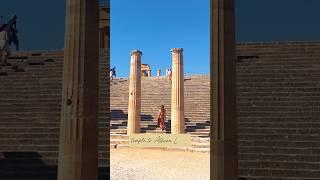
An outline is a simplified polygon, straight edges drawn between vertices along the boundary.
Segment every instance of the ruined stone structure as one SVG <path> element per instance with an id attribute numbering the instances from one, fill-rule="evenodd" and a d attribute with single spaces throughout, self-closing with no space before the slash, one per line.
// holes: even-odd
<path id="1" fill-rule="evenodd" d="M 171 97 L 172 108 L 171 110 L 172 114 L 171 121 L 171 133 L 174 134 L 184 133 L 185 128 L 184 115 L 184 82 L 183 59 L 183 48 L 174 48 L 171 51 L 172 55 L 173 79 Z M 133 50 L 131 53 L 130 78 L 129 94 L 128 117 L 128 126 L 127 135 L 135 134 L 140 133 L 141 107 L 141 71 L 138 70 L 141 69 L 141 60 L 142 52 L 138 50 Z"/>
<path id="2" fill-rule="evenodd" d="M 142 77 L 151 77 L 151 67 L 147 64 L 141 64 L 141 69 Z"/>
<path id="3" fill-rule="evenodd" d="M 161 76 L 161 69 L 158 69 L 157 71 L 157 75 L 158 77 Z"/>
<path id="4" fill-rule="evenodd" d="M 282 43 L 259 43 L 237 44 L 237 58 L 232 62 L 236 64 L 236 105 L 237 123 L 238 175 L 250 179 L 281 179 L 285 180 L 300 179 L 320 179 L 319 143 L 320 129 L 319 125 L 320 121 L 320 88 L 319 84 L 320 68 L 320 42 L 287 42 Z M 7 75 L 0 77 L 0 176 L 3 180 L 23 177 L 29 179 L 56 179 L 59 149 L 59 143 L 61 120 L 61 104 L 66 101 L 62 99 L 62 91 L 64 55 L 62 51 L 39 51 L 14 53 L 10 59 L 11 66 L 6 67 Z M 99 71 L 98 147 L 99 169 L 100 179 L 107 179 L 106 175 L 109 157 L 109 127 L 111 131 L 111 146 L 116 147 L 128 146 L 127 133 L 128 120 L 129 88 L 128 79 L 117 79 L 111 83 L 111 99 L 109 95 L 109 80 L 105 73 L 109 67 L 109 51 L 102 50 L 100 54 Z M 203 76 L 190 76 L 184 79 L 185 94 L 184 101 L 184 108 L 185 132 L 192 136 L 192 147 L 179 149 L 194 151 L 210 151 L 209 139 L 210 135 L 210 78 L 207 74 Z M 171 87 L 165 78 L 152 78 L 142 78 L 141 85 L 141 113 L 140 132 L 162 133 L 155 121 L 160 104 L 164 104 L 167 111 L 167 116 L 171 118 Z M 170 130 L 171 120 L 169 118 L 168 122 Z"/>
<path id="5" fill-rule="evenodd" d="M 210 96 L 209 77 L 206 75 L 198 75 L 196 76 L 187 77 L 184 83 L 185 91 L 184 103 L 185 105 L 184 113 L 185 119 L 185 133 L 190 133 L 193 141 L 192 147 L 188 149 L 190 151 L 196 151 L 209 152 L 210 115 L 209 113 L 209 100 Z M 165 133 L 157 126 L 157 119 L 159 107 L 163 104 L 166 110 L 167 116 L 166 124 L 168 129 L 168 133 L 170 133 L 171 127 L 171 86 L 165 77 L 153 77 L 149 78 L 141 78 L 141 110 L 140 133 Z M 128 146 L 127 125 L 128 127 L 128 105 L 129 83 L 129 79 L 118 79 L 111 82 L 111 146 L 121 148 L 119 147 Z M 182 150 L 187 150 L 186 148 L 179 148 Z M 171 150 L 175 148 L 167 148 Z"/>
<path id="6" fill-rule="evenodd" d="M 109 126 L 111 130 L 111 145 L 119 148 L 128 144 L 127 133 L 131 123 L 139 119 L 139 132 L 161 133 L 155 122 L 159 105 L 163 104 L 167 110 L 169 128 L 179 133 L 183 129 L 192 136 L 192 147 L 179 149 L 194 151 L 214 151 L 214 179 L 236 179 L 235 175 L 259 180 L 266 179 L 320 179 L 320 138 L 320 88 L 319 84 L 320 68 L 320 42 L 260 43 L 238 44 L 235 50 L 233 39 L 234 34 L 233 19 L 234 5 L 232 0 L 214 0 L 212 4 L 213 35 L 211 40 L 213 64 L 217 65 L 211 75 L 184 77 L 183 70 L 174 70 L 183 66 L 182 50 L 173 50 L 174 58 L 172 86 L 163 78 L 142 78 L 141 84 L 136 80 L 140 78 L 138 61 L 141 54 L 133 51 L 134 70 L 137 74 L 132 76 L 134 85 L 129 85 L 128 79 L 117 79 L 111 83 L 111 100 L 109 96 L 109 80 L 105 73 L 109 70 L 109 51 L 103 49 L 111 46 L 102 42 L 109 40 L 109 25 L 106 30 L 100 24 L 100 52 L 95 52 L 98 48 L 93 48 L 93 53 L 86 51 L 92 59 L 100 59 L 99 68 L 97 61 L 89 65 L 83 54 L 79 53 L 79 43 L 73 35 L 85 39 L 79 32 L 79 23 L 70 23 L 66 33 L 73 34 L 68 41 L 67 51 L 17 52 L 10 57 L 11 66 L 5 67 L 8 73 L 0 77 L 0 177 L 5 180 L 14 178 L 39 179 L 56 179 L 60 145 L 61 164 L 60 179 L 96 179 L 97 162 L 99 165 L 100 179 L 106 179 L 109 156 Z M 135 107 L 135 113 L 128 112 L 128 104 L 140 98 L 139 95 L 128 99 L 132 91 L 136 94 L 141 91 L 141 109 Z M 98 13 L 82 6 L 84 11 L 67 12 L 70 17 L 83 12 Z M 183 117 L 179 116 L 180 121 L 176 121 L 175 110 L 185 111 Z M 108 9 L 102 9 L 101 14 L 107 13 L 103 21 L 108 22 Z M 214 123 L 210 123 L 210 106 L 213 111 Z M 84 23 L 83 32 L 89 31 L 90 27 Z M 182 109 L 180 101 L 183 93 L 185 97 Z M 214 142 L 214 146 L 209 148 L 210 136 Z M 93 78 L 82 72 L 87 71 L 94 74 Z M 63 76 L 63 63 L 68 70 Z M 150 66 L 145 76 L 151 76 Z M 184 94 L 178 86 L 186 88 Z M 214 96 L 210 96 L 210 85 Z M 179 98 L 171 98 L 172 93 Z M 96 112 L 81 111 L 90 109 Z M 94 151 L 97 144 L 98 154 Z M 93 41 L 97 45 L 97 36 Z M 98 102 L 100 108 L 95 108 Z M 236 49 L 237 57 L 233 53 Z M 93 108 L 87 108 L 90 104 Z"/>

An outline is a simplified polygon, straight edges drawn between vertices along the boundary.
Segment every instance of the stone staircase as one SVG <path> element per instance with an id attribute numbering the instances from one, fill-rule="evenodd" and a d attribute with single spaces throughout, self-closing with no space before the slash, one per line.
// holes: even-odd
<path id="1" fill-rule="evenodd" d="M 10 65 L 4 67 L 5 73 L 0 74 L 0 179 L 56 179 L 57 171 L 59 138 L 62 83 L 62 76 L 63 56 L 62 52 L 44 52 L 29 54 L 22 52 L 13 55 L 9 61 Z M 100 88 L 99 111 L 99 155 L 100 179 L 107 177 L 107 168 L 109 165 L 109 136 L 108 132 L 109 126 L 107 119 L 109 108 L 107 105 L 106 88 L 107 81 L 104 76 L 103 71 L 106 67 L 105 59 L 106 55 L 101 59 L 100 76 L 101 84 Z"/>
<path id="2" fill-rule="evenodd" d="M 238 44 L 237 49 L 237 101 L 239 176 L 251 179 L 263 180 L 282 179 L 286 180 L 315 179 L 320 179 L 320 47 L 320 42 L 294 42 L 290 43 L 258 43 Z M 11 66 L 6 66 L 7 74 L 0 75 L 0 179 L 55 179 L 58 153 L 59 129 L 62 77 L 62 53 L 58 51 L 49 52 L 21 52 L 15 56 L 28 56 L 22 63 L 18 57 L 10 60 Z M 128 79 L 117 79 L 112 81 L 110 89 L 106 87 L 108 83 L 103 72 L 108 70 L 108 64 L 102 59 L 100 68 L 101 72 L 99 120 L 100 124 L 99 155 L 100 175 L 107 171 L 109 156 L 109 136 L 107 132 L 110 126 L 111 132 L 111 145 L 120 147 L 127 145 L 126 128 L 128 97 Z M 186 76 L 185 85 L 186 124 L 187 132 L 194 138 L 193 145 L 194 150 L 208 150 L 209 138 L 209 76 Z M 148 133 L 161 133 L 155 122 L 156 115 L 162 103 L 167 111 L 167 117 L 170 121 L 170 86 L 164 78 L 142 79 L 142 131 Z M 18 72 L 12 68 L 16 65 L 23 70 Z M 111 89 L 111 98 L 104 96 Z M 110 114 L 111 122 L 107 119 Z M 106 102 L 111 101 L 111 106 Z"/>
<path id="3" fill-rule="evenodd" d="M 237 67 L 237 99 L 238 133 L 239 175 L 251 179 L 269 179 L 297 179 L 320 179 L 320 42 L 294 42 L 290 43 L 259 43 L 239 44 L 237 47 L 238 58 Z"/>
<path id="4" fill-rule="evenodd" d="M 194 151 L 209 152 L 210 148 L 210 142 L 209 138 L 210 128 L 209 98 L 210 94 L 209 79 L 207 75 L 200 75 L 196 76 L 185 76 L 185 117 L 186 133 L 190 134 L 192 138 L 192 148 L 168 148 L 166 149 L 185 150 Z M 150 78 L 146 77 L 142 79 L 141 106 L 141 133 L 165 133 L 170 133 L 171 113 L 171 86 L 165 77 L 152 77 Z M 111 140 L 111 147 L 128 147 L 128 138 L 126 135 L 127 122 L 128 114 L 127 116 L 129 88 L 128 85 L 129 81 L 125 78 L 121 78 L 119 79 L 115 79 L 111 81 Z M 167 113 L 167 132 L 162 132 L 161 130 L 157 125 L 156 118 L 161 105 L 164 105 Z"/>

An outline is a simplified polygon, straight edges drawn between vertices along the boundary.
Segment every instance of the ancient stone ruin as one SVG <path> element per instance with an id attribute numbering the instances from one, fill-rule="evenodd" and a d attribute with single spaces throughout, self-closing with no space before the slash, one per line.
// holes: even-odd
<path id="1" fill-rule="evenodd" d="M 141 64 L 141 69 L 142 77 L 151 77 L 151 69 L 150 65 L 146 64 Z"/>
<path id="2" fill-rule="evenodd" d="M 238 158 L 238 175 L 250 179 L 319 179 L 320 175 L 319 127 L 320 107 L 320 87 L 319 83 L 320 67 L 320 42 L 278 42 L 274 43 L 243 43 L 236 46 L 237 59 L 231 62 L 234 66 L 236 75 L 235 84 L 236 94 L 237 142 L 236 146 Z M 59 154 L 59 145 L 61 134 L 61 105 L 63 101 L 68 108 L 75 101 L 71 98 L 61 98 L 63 94 L 63 65 L 68 59 L 62 50 L 57 51 L 17 52 L 12 54 L 9 60 L 11 64 L 5 68 L 7 73 L 0 77 L 0 177 L 4 179 L 27 177 L 31 179 L 56 179 Z M 108 77 L 109 67 L 109 51 L 101 50 L 110 45 L 100 45 L 98 75 L 99 79 L 97 100 L 99 104 L 97 126 L 99 175 L 105 178 L 109 161 L 109 148 L 119 148 L 128 146 L 127 135 L 133 132 L 141 132 L 162 133 L 155 121 L 159 105 L 163 104 L 166 108 L 170 123 L 169 129 L 174 133 L 189 133 L 192 138 L 192 147 L 177 149 L 185 151 L 210 152 L 210 147 L 210 127 L 218 122 L 210 122 L 210 75 L 187 75 L 183 73 L 183 58 L 182 49 L 172 49 L 174 67 L 180 70 L 173 71 L 172 84 L 164 77 L 141 78 L 140 72 L 131 76 L 132 81 L 126 78 L 119 78 L 110 82 Z M 141 51 L 133 51 L 131 55 L 133 67 L 136 71 L 141 65 Z M 80 139 L 76 119 L 72 119 L 69 134 L 76 139 Z M 109 39 L 109 30 L 101 27 L 101 33 L 105 39 Z M 65 144 L 65 148 L 71 148 L 70 152 L 77 152 L 74 146 L 69 146 Z M 219 108 L 223 111 L 228 110 L 228 106 Z M 219 132 L 214 132 L 220 135 L 229 135 Z M 108 21 L 108 9 L 104 9 L 106 13 Z M 131 103 L 140 100 L 137 104 Z"/>

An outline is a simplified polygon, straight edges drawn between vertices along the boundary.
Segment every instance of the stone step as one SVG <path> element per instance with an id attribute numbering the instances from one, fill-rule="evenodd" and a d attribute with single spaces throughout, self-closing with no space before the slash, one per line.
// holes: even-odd
<path id="1" fill-rule="evenodd" d="M 14 144 L 25 145 L 25 144 L 37 146 L 37 145 L 48 144 L 59 144 L 59 139 L 49 138 L 41 138 L 37 137 L 39 138 L 28 139 L 30 138 L 21 138 L 17 139 L 7 138 L 4 139 L 0 138 L 0 146 L 4 148 L 7 145 Z M 105 138 L 100 138 L 98 142 L 100 143 L 98 144 L 102 144 L 107 142 L 107 139 Z"/>
<path id="2" fill-rule="evenodd" d="M 7 144 L 6 146 L 2 146 L 1 148 L 1 152 L 0 153 L 7 152 L 33 152 L 35 151 L 40 153 L 41 152 L 54 151 L 58 152 L 59 150 L 58 144 L 50 144 L 34 145 L 26 144 L 22 146 L 20 146 L 16 144 Z M 108 146 L 105 142 L 104 144 L 99 144 L 98 147 L 99 152 L 107 152 L 108 150 Z"/>
<path id="3" fill-rule="evenodd" d="M 121 139 L 115 138 L 114 138 L 110 140 L 110 144 L 114 144 L 118 145 L 121 144 L 122 145 L 129 144 L 128 139 L 123 139 L 119 138 Z"/>
<path id="4" fill-rule="evenodd" d="M 185 151 L 198 152 L 202 152 L 207 153 L 211 151 L 207 148 L 203 148 L 187 147 L 145 147 L 142 149 L 158 149 L 172 151 Z M 125 144 L 112 144 L 111 143 L 110 148 L 133 148 L 134 150 L 134 147 L 129 147 L 129 145 Z"/>

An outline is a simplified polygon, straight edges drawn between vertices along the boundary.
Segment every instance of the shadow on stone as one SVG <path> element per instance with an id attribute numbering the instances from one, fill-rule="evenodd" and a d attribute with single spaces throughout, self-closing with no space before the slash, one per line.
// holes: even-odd
<path id="1" fill-rule="evenodd" d="M 53 59 L 46 59 L 45 62 L 55 62 L 55 60 Z"/>
<path id="2" fill-rule="evenodd" d="M 3 152 L 2 154 L 4 158 L 0 158 L 0 176 L 2 180 L 20 179 L 23 180 L 53 180 L 57 179 L 57 166 L 52 166 L 47 164 L 42 160 L 42 156 L 36 152 Z"/>
<path id="3" fill-rule="evenodd" d="M 0 72 L 0 76 L 8 76 L 8 73 L 6 72 Z"/>
<path id="4" fill-rule="evenodd" d="M 238 180 L 248 180 L 248 179 L 243 177 L 239 177 Z"/>
<path id="5" fill-rule="evenodd" d="M 57 180 L 57 165 L 49 165 L 42 160 L 42 156 L 36 152 L 2 152 L 0 155 L 0 179 L 3 180 Z M 109 167 L 99 167 L 99 180 L 104 180 L 109 179 L 110 169 Z"/>
<path id="6" fill-rule="evenodd" d="M 186 132 L 195 132 L 199 129 L 208 129 L 208 126 L 210 126 L 210 122 L 206 121 L 204 122 L 200 122 L 192 123 L 192 121 L 191 121 L 187 118 L 185 118 Z"/>
<path id="7" fill-rule="evenodd" d="M 15 72 L 25 72 L 25 70 L 17 65 L 13 65 L 12 68 Z"/>
<path id="8" fill-rule="evenodd" d="M 128 118 L 128 114 L 123 112 L 122 110 L 111 110 L 111 120 L 127 120 Z M 141 114 L 141 121 L 153 121 L 153 116 L 151 115 Z"/>

